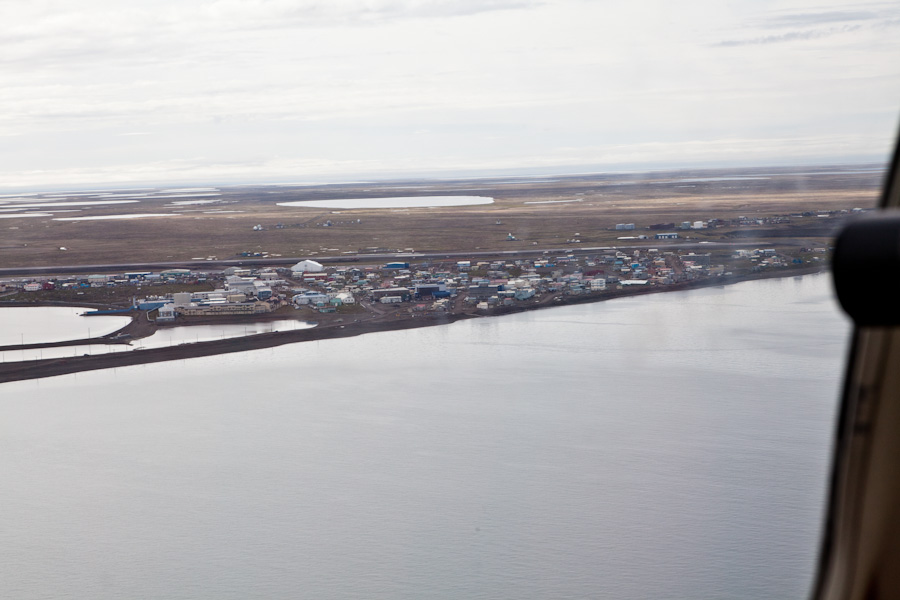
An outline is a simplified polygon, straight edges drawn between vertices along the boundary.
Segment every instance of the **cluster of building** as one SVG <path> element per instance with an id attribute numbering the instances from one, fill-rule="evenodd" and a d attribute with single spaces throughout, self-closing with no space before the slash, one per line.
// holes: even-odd
<path id="1" fill-rule="evenodd" d="M 193 272 L 188 269 L 169 269 L 158 272 L 136 272 L 117 274 L 101 274 L 56 276 L 22 279 L 16 279 L 0 282 L 0 291 L 15 289 L 21 289 L 27 292 L 36 292 L 42 290 L 100 288 L 115 287 L 119 286 L 162 285 L 174 283 L 194 283 L 206 281 L 210 274 Z"/>
<path id="2" fill-rule="evenodd" d="M 310 269 L 309 260 L 294 267 L 291 278 L 305 285 L 290 298 L 294 304 L 327 311 L 342 305 L 362 302 L 383 305 L 405 305 L 412 311 L 464 310 L 466 306 L 481 309 L 538 301 L 548 295 L 567 296 L 597 293 L 629 286 L 667 285 L 726 273 L 725 265 L 713 263 L 711 254 L 679 253 L 650 249 L 627 252 L 612 250 L 585 256 L 567 255 L 529 259 L 499 260 L 475 262 L 467 260 L 429 264 L 389 263 L 379 267 L 323 267 L 317 263 Z M 775 266 L 788 263 L 776 254 L 762 266 Z"/>
<path id="3" fill-rule="evenodd" d="M 671 235 L 677 238 L 677 231 L 696 230 L 722 228 L 733 228 L 774 225 L 789 224 L 795 220 L 807 218 L 834 218 L 863 213 L 865 209 L 856 208 L 852 209 L 810 211 L 780 215 L 766 216 L 739 216 L 735 218 L 725 219 L 714 218 L 703 220 L 650 224 L 647 229 L 653 231 L 668 231 L 672 233 L 662 235 Z M 635 225 L 631 224 L 617 224 L 615 230 L 635 230 Z M 671 239 L 669 238 L 660 238 L 658 234 L 656 239 Z"/>
<path id="4" fill-rule="evenodd" d="M 136 307 L 143 310 L 157 310 L 157 319 L 162 322 L 173 321 L 179 316 L 224 316 L 265 314 L 276 309 L 284 303 L 284 294 L 274 291 L 285 289 L 290 283 L 282 274 L 273 269 L 255 270 L 237 267 L 229 267 L 214 281 L 221 282 L 222 287 L 207 291 L 180 292 L 167 295 L 148 298 L 136 303 Z"/>
<path id="5" fill-rule="evenodd" d="M 517 259 L 474 261 L 465 260 L 415 264 L 396 262 L 375 266 L 326 266 L 313 260 L 304 260 L 289 268 L 258 269 L 231 267 L 220 273 L 199 273 L 184 269 L 111 275 L 88 275 L 61 279 L 23 280 L 6 284 L 26 291 L 61 287 L 135 285 L 199 282 L 212 283 L 216 289 L 151 296 L 134 302 L 134 309 L 155 310 L 161 322 L 174 320 L 180 316 L 258 315 L 288 304 L 321 312 L 335 312 L 343 306 L 362 304 L 368 309 L 384 305 L 378 312 L 399 308 L 414 311 L 440 311 L 493 308 L 543 300 L 547 295 L 568 296 L 597 293 L 630 286 L 670 285 L 699 278 L 729 274 L 723 262 L 742 265 L 748 271 L 791 266 L 804 262 L 800 258 L 783 256 L 773 249 L 736 250 L 730 257 L 722 257 L 715 261 L 710 253 L 662 251 L 650 248 L 626 252 L 611 249 L 588 255 L 570 254 Z"/>

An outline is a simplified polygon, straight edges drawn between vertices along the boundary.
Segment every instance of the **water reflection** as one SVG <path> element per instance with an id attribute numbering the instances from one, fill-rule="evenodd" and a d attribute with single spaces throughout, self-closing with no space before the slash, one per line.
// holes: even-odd
<path id="1" fill-rule="evenodd" d="M 3 522 L 0 569 L 5 596 L 33 600 L 48 598 L 186 598 L 190 589 L 215 598 L 473 598 L 758 599 L 807 597 L 817 558 L 844 348 L 851 329 L 830 295 L 830 277 L 824 275 L 627 298 L 404 330 L 149 365 L 138 365 L 0 385 L 1 471 L 7 484 L 0 487 Z"/>
<path id="2" fill-rule="evenodd" d="M 152 336 L 134 341 L 132 345 L 136 348 L 157 348 L 188 343 L 192 343 L 252 335 L 262 333 L 307 329 L 315 326 L 315 324 L 291 319 L 284 319 L 275 321 L 261 322 L 249 322 L 245 324 L 224 324 L 181 326 L 160 329 Z"/>
<path id="3" fill-rule="evenodd" d="M 133 340 L 130 345 L 124 344 L 109 345 L 105 344 L 96 344 L 33 349 L 14 349 L 0 352 L 0 362 L 14 362 L 110 353 L 149 348 L 159 348 L 183 344 L 239 337 L 264 333 L 298 330 L 312 328 L 316 324 L 290 319 L 283 319 L 267 322 L 249 322 L 245 324 L 224 324 L 181 326 L 160 329 L 150 337 Z M 26 340 L 30 339 L 26 333 Z"/>
<path id="4" fill-rule="evenodd" d="M 49 343 L 103 336 L 122 328 L 130 322 L 130 316 L 101 316 L 83 317 L 79 315 L 90 309 L 79 307 L 2 307 L 0 311 L 0 346 L 26 344 Z"/>

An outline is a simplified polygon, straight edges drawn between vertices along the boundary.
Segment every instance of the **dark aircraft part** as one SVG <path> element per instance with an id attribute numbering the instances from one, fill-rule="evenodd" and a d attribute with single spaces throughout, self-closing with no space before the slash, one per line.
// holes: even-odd
<path id="1" fill-rule="evenodd" d="M 820 569 L 812 598 L 816 600 L 870 600 L 900 597 L 900 477 L 900 437 L 896 434 L 900 426 L 900 328 L 892 327 L 900 324 L 892 281 L 900 272 L 900 146 L 897 143 L 885 183 L 879 212 L 849 224 L 837 239 L 833 261 L 833 273 L 838 300 L 856 323 L 846 374 L 834 454 L 830 501 L 820 558 Z"/>
<path id="2" fill-rule="evenodd" d="M 900 311 L 897 307 L 897 299 L 893 282 L 900 276 L 900 210 L 885 210 L 873 215 L 864 217 L 847 225 L 837 238 L 832 264 L 835 287 L 840 304 L 857 326 L 889 326 L 900 325 Z"/>

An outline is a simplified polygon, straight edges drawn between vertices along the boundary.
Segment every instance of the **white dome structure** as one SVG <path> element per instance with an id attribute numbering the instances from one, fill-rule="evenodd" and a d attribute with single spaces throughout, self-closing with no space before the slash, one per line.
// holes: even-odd
<path id="1" fill-rule="evenodd" d="M 322 264 L 312 260 L 304 260 L 291 267 L 292 273 L 303 273 L 310 272 L 315 273 L 324 271 L 324 267 Z"/>

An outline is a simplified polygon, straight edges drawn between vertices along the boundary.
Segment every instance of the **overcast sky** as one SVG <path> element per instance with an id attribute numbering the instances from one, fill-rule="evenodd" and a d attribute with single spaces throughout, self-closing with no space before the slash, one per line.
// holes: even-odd
<path id="1" fill-rule="evenodd" d="M 748 165 L 883 160 L 890 150 L 900 113 L 900 6 L 895 2 L 826 4 L 801 0 L 608 1 L 604 0 L 247 0 L 122 2 L 117 0 L 0 0 L 0 188 L 146 182 L 238 182 L 348 180 L 376 175 L 530 169 L 568 171 L 724 163 Z"/>

